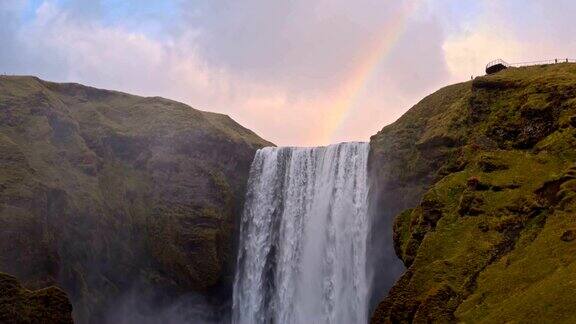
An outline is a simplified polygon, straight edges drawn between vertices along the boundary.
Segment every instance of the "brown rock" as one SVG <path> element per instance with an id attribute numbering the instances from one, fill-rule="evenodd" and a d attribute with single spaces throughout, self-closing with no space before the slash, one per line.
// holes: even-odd
<path id="1" fill-rule="evenodd" d="M 562 241 L 566 242 L 570 242 L 576 239 L 576 231 L 571 229 L 572 230 L 567 230 L 562 234 L 561 239 Z"/>
<path id="2" fill-rule="evenodd" d="M 467 187 L 471 190 L 476 190 L 480 182 L 478 178 L 476 177 L 470 177 L 467 181 L 466 183 Z"/>
<path id="3" fill-rule="evenodd" d="M 65 293 L 60 289 L 54 286 L 38 290 L 32 291 L 26 289 L 22 287 L 15 277 L 6 274 L 0 273 L 0 323 L 23 324 L 62 324 L 73 323 L 72 316 L 72 306 Z"/>

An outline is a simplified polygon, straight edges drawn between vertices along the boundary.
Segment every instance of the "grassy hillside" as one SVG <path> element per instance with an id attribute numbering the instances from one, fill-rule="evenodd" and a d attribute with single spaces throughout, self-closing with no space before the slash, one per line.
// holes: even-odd
<path id="1" fill-rule="evenodd" d="M 397 213 L 394 225 L 394 247 L 407 269 L 374 312 L 372 322 L 462 322 L 469 323 L 542 322 L 567 323 L 576 321 L 576 302 L 572 296 L 576 281 L 576 64 L 558 64 L 523 68 L 513 68 L 468 82 L 447 87 L 425 98 L 395 123 L 386 127 L 372 138 L 371 170 L 380 185 L 377 192 L 380 209 L 391 204 Z"/>
<path id="2" fill-rule="evenodd" d="M 169 303 L 172 298 L 192 290 L 218 295 L 219 287 L 230 287 L 232 271 L 234 226 L 240 211 L 250 164 L 256 149 L 270 144 L 224 115 L 199 111 L 180 103 L 157 97 L 147 98 L 72 84 L 50 83 L 31 77 L 4 77 L 0 78 L 0 212 L 0 271 L 16 275 L 28 288 L 38 288 L 57 283 L 68 292 L 74 305 L 75 318 L 84 321 L 101 319 L 127 290 L 137 290 L 143 299 L 148 297 L 158 303 Z M 227 296 L 215 296 L 218 301 Z"/>

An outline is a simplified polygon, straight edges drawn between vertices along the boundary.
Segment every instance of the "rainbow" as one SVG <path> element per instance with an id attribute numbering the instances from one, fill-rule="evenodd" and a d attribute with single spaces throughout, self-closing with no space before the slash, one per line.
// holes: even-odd
<path id="1" fill-rule="evenodd" d="M 359 97 L 364 93 L 367 86 L 374 77 L 380 64 L 388 55 L 390 51 L 403 33 L 404 32 L 408 15 L 414 11 L 420 1 L 416 0 L 409 0 L 404 3 L 397 14 L 383 26 L 381 35 L 371 46 L 366 55 L 352 72 L 342 87 L 341 87 L 337 96 L 336 104 L 332 105 L 331 113 L 327 116 L 326 127 L 323 138 L 323 142 L 328 143 L 333 142 L 340 129 L 350 113 L 354 108 Z"/>

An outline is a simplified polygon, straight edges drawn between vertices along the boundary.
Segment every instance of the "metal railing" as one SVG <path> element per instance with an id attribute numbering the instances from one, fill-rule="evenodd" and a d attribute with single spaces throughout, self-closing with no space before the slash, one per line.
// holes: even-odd
<path id="1" fill-rule="evenodd" d="M 506 67 L 522 67 L 538 65 L 543 65 L 563 63 L 576 63 L 576 59 L 573 59 L 566 58 L 562 59 L 556 59 L 537 61 L 533 61 L 513 63 L 508 63 L 501 59 L 498 59 L 490 62 L 486 65 L 486 69 L 493 66 L 501 64 L 502 65 Z"/>
<path id="2" fill-rule="evenodd" d="M 514 63 L 510 64 L 510 66 L 515 67 L 521 67 L 537 65 L 557 64 L 560 63 L 576 63 L 576 59 L 573 59 L 565 58 L 563 59 L 557 59 L 538 61 L 524 62 Z"/>
<path id="3" fill-rule="evenodd" d="M 493 66 L 498 65 L 502 65 L 506 67 L 508 67 L 511 65 L 501 59 L 497 59 L 490 62 L 486 65 L 486 69 L 488 69 Z"/>

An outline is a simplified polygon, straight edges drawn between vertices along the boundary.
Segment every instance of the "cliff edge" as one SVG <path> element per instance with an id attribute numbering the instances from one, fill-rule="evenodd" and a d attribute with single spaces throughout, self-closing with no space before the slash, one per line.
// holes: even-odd
<path id="1" fill-rule="evenodd" d="M 17 276 L 27 288 L 41 288 L 57 283 L 68 293 L 74 305 L 74 318 L 81 322 L 102 322 L 110 309 L 116 308 L 122 297 L 130 292 L 141 300 L 150 300 L 150 305 L 168 304 L 179 296 L 191 291 L 200 292 L 217 305 L 229 300 L 234 259 L 234 230 L 241 211 L 250 164 L 257 149 L 271 144 L 224 115 L 199 111 L 181 103 L 157 97 L 142 97 L 69 83 L 52 83 L 33 77 L 2 77 L 0 81 L 0 237 L 0 271 Z"/>
<path id="2" fill-rule="evenodd" d="M 389 205 L 397 213 L 393 226 L 394 250 L 407 269 L 373 312 L 372 323 L 441 322 L 489 323 L 520 322 L 574 322 L 576 318 L 576 300 L 571 296 L 576 287 L 576 64 L 560 64 L 507 69 L 501 72 L 444 88 L 424 99 L 393 124 L 386 127 L 371 139 L 370 169 L 377 184 L 376 197 L 382 218 L 385 213 L 382 209 Z"/>

